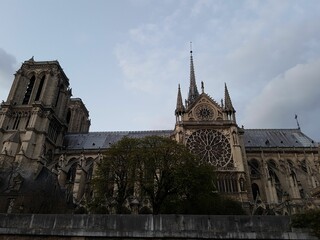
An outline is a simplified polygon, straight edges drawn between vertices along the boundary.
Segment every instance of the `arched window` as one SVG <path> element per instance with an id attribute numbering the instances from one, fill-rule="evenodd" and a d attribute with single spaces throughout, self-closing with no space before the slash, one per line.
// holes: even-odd
<path id="1" fill-rule="evenodd" d="M 32 76 L 27 87 L 24 98 L 22 104 L 24 105 L 29 103 L 30 98 L 33 88 L 35 80 L 35 76 Z"/>
<path id="2" fill-rule="evenodd" d="M 250 168 L 250 173 L 251 177 L 260 177 L 260 166 L 259 162 L 255 159 L 253 159 L 249 161 L 248 164 Z"/>
<path id="3" fill-rule="evenodd" d="M 68 109 L 67 116 L 66 117 L 66 121 L 68 125 L 70 123 L 71 115 L 71 111 L 72 110 Z"/>
<path id="4" fill-rule="evenodd" d="M 256 200 L 257 196 L 261 194 L 260 193 L 259 186 L 255 183 L 253 183 L 252 186 L 252 192 L 254 200 Z"/>
<path id="5" fill-rule="evenodd" d="M 271 177 L 274 181 L 274 176 L 276 175 L 275 171 L 277 170 L 276 164 L 274 160 L 268 160 L 267 163 L 268 171 L 270 179 Z"/>
<path id="6" fill-rule="evenodd" d="M 77 162 L 76 162 L 72 164 L 68 172 L 67 177 L 67 181 L 70 183 L 74 183 L 75 178 L 76 174 L 77 166 Z"/>
<path id="7" fill-rule="evenodd" d="M 292 169 L 290 173 L 294 186 L 297 186 L 297 178 L 295 173 Z"/>
<path id="8" fill-rule="evenodd" d="M 269 160 L 268 160 L 267 164 L 269 168 L 276 169 L 277 169 L 277 165 L 275 161 L 271 159 Z"/>
<path id="9" fill-rule="evenodd" d="M 287 162 L 290 169 L 290 171 L 294 169 L 294 165 L 293 161 L 288 159 Z"/>
<path id="10" fill-rule="evenodd" d="M 45 77 L 44 75 L 41 79 L 38 89 L 36 96 L 35 101 L 37 101 L 41 98 L 40 97 L 44 83 L 45 79 Z"/>
<path id="11" fill-rule="evenodd" d="M 306 173 L 308 173 L 308 170 L 306 160 L 303 160 L 301 163 L 301 169 Z"/>
<path id="12" fill-rule="evenodd" d="M 63 85 L 62 83 L 59 87 L 57 96 L 55 104 L 55 107 L 57 107 L 59 101 L 60 95 L 60 94 L 63 90 Z"/>
<path id="13" fill-rule="evenodd" d="M 277 166 L 274 160 L 269 160 L 267 163 L 268 168 L 269 176 L 276 190 L 276 194 L 277 194 L 278 201 L 282 198 L 283 194 L 283 191 L 282 186 L 277 174 L 278 171 Z"/>
<path id="14" fill-rule="evenodd" d="M 92 179 L 93 173 L 93 162 L 94 162 L 93 158 L 89 158 L 88 157 L 86 166 L 87 170 L 87 173 L 86 178 L 89 183 Z"/>
<path id="15" fill-rule="evenodd" d="M 18 129 L 20 122 L 22 114 L 21 112 L 17 112 L 15 117 L 14 120 L 15 118 L 14 123 L 12 129 L 16 130 L 17 129 Z"/>
<path id="16" fill-rule="evenodd" d="M 235 179 L 235 176 L 229 175 L 220 175 L 217 180 L 217 187 L 219 192 L 225 192 L 230 193 L 235 192 L 239 192 L 239 189 L 237 179 Z M 239 184 L 241 184 L 240 181 L 239 179 Z M 241 190 L 242 191 L 245 189 Z M 242 182 L 244 183 L 244 181 Z M 244 184 L 242 185 L 244 186 Z"/>

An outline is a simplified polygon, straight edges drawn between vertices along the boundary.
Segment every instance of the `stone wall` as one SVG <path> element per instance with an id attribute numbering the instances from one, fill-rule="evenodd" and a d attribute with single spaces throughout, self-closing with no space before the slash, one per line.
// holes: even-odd
<path id="1" fill-rule="evenodd" d="M 292 229 L 290 226 L 290 217 L 284 216 L 216 216 L 174 215 L 62 215 L 0 214 L 0 240 L 23 239 L 102 239 L 111 238 L 126 239 L 130 238 L 147 239 L 159 239 L 163 238 L 170 239 L 235 239 L 316 239 L 308 234 L 308 232 Z"/>

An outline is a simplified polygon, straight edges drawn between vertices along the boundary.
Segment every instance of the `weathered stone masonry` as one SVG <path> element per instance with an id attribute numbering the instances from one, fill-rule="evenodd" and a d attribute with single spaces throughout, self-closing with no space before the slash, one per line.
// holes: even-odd
<path id="1" fill-rule="evenodd" d="M 55 239 L 129 239 L 133 238 L 138 239 L 238 239 L 316 239 L 307 232 L 300 229 L 292 229 L 290 226 L 290 218 L 285 216 L 216 216 L 168 215 L 33 215 L 29 214 L 21 215 L 9 214 L 11 215 L 0 214 L 0 240 L 23 239 Z"/>

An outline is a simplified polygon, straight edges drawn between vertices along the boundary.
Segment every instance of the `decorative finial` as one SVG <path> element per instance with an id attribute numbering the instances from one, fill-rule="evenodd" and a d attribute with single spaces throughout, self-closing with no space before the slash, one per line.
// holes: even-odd
<path id="1" fill-rule="evenodd" d="M 190 52 L 192 55 L 192 42 L 190 42 Z"/>
<path id="2" fill-rule="evenodd" d="M 202 93 L 204 93 L 204 83 L 205 82 L 201 81 L 201 85 Z"/>

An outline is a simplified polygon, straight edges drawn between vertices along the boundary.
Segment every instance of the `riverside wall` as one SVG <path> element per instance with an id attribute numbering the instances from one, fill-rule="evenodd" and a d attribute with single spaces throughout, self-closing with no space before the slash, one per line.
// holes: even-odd
<path id="1" fill-rule="evenodd" d="M 66 215 L 62 214 L 58 215 L 24 214 L 0 214 L 0 240 L 27 239 L 43 239 L 54 240 L 71 239 L 75 240 L 86 239 L 317 239 L 304 230 L 291 228 L 290 223 L 290 217 L 286 216 L 245 216 L 187 215 Z"/>

